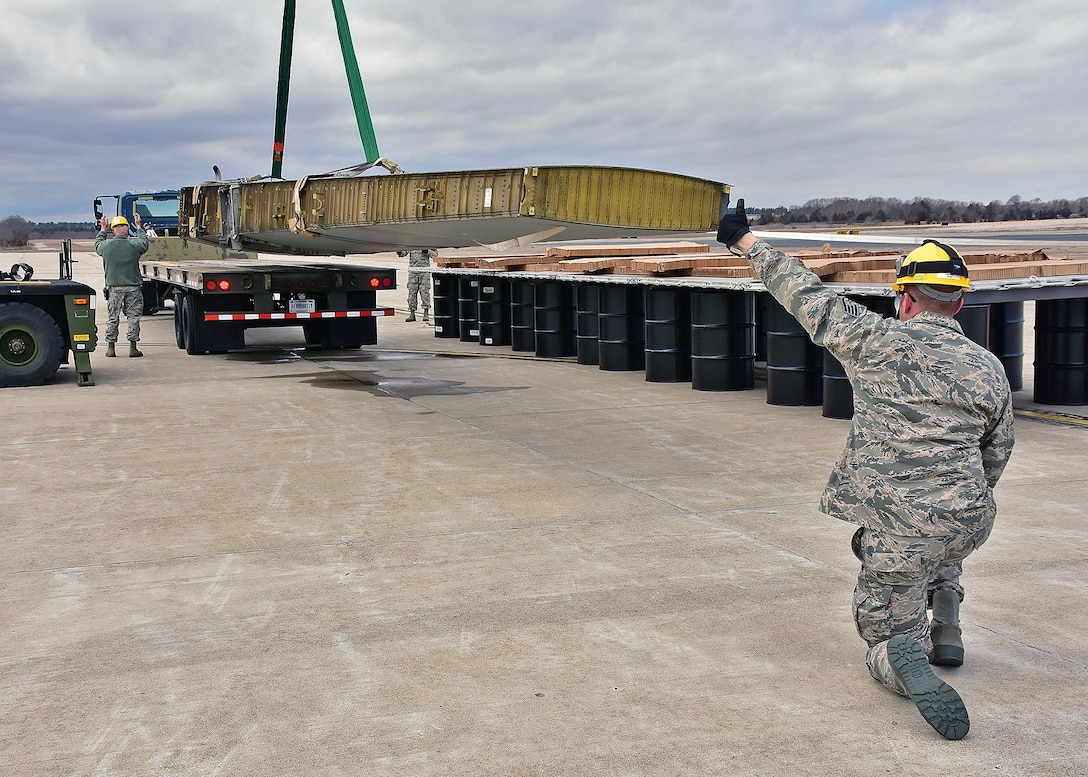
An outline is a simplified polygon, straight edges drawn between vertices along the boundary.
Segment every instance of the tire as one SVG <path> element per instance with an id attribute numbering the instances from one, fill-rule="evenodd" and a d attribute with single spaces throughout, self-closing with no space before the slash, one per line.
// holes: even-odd
<path id="1" fill-rule="evenodd" d="M 183 301 L 185 297 L 181 295 L 175 295 L 174 299 L 175 301 L 173 312 L 174 331 L 176 344 L 179 349 L 186 349 L 186 338 L 183 315 Z"/>
<path id="2" fill-rule="evenodd" d="M 192 295 L 186 295 L 182 301 L 181 313 L 182 327 L 184 338 L 184 348 L 189 355 L 197 355 L 207 352 L 202 349 L 198 349 L 198 331 L 199 324 L 196 320 L 195 304 Z"/>
<path id="3" fill-rule="evenodd" d="M 0 303 L 0 387 L 41 385 L 56 373 L 66 352 L 66 348 L 60 328 L 52 317 L 36 306 L 24 303 Z"/>
<path id="4" fill-rule="evenodd" d="M 204 320 L 204 311 L 203 302 L 197 295 L 187 294 L 182 303 L 182 327 L 185 340 L 184 348 L 189 355 L 218 354 L 227 353 L 231 346 L 226 330 L 211 330 Z M 231 331 L 232 334 L 242 335 L 242 330 Z"/>

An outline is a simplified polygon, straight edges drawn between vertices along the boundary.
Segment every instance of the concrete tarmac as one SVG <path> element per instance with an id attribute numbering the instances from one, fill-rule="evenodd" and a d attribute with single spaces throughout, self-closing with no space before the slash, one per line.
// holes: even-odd
<path id="1" fill-rule="evenodd" d="M 70 366 L 44 387 L 0 390 L 6 432 L 0 440 L 0 773 L 12 777 L 108 775 L 426 775 L 1068 775 L 1088 773 L 1086 586 L 1088 575 L 1088 428 L 1082 408 L 1044 408 L 1019 393 L 1016 452 L 997 490 L 1000 513 L 992 538 L 966 564 L 963 616 L 967 658 L 963 668 L 937 670 L 962 693 L 973 727 L 964 741 L 943 741 L 909 703 L 870 679 L 849 610 L 857 566 L 848 548 L 853 527 L 818 513 L 818 498 L 846 437 L 849 422 L 823 418 L 819 407 L 769 407 L 762 382 L 752 392 L 703 392 L 582 365 L 442 339 L 400 316 L 379 322 L 379 346 L 325 353 L 303 347 L 300 329 L 251 331 L 245 353 L 191 357 L 175 346 L 171 314 L 167 311 L 143 320 L 142 359 L 92 357 L 95 387 L 78 388 Z M 77 277 L 101 289 L 101 268 L 93 254 L 78 254 Z M 45 277 L 56 255 L 27 256 Z M 380 301 L 404 309 L 402 289 Z"/>

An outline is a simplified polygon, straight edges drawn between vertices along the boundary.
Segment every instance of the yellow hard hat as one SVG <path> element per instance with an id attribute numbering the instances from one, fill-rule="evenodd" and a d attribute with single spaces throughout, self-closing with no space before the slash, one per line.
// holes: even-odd
<path id="1" fill-rule="evenodd" d="M 970 283 L 967 267 L 959 253 L 952 247 L 934 240 L 926 239 L 920 247 L 899 258 L 896 263 L 896 278 L 892 288 L 898 292 L 904 291 L 907 284 L 946 286 L 969 289 Z"/>
<path id="2" fill-rule="evenodd" d="M 121 216 L 116 216 L 111 220 L 110 224 L 111 228 L 116 227 L 120 225 L 128 226 L 130 224 L 125 217 Z"/>

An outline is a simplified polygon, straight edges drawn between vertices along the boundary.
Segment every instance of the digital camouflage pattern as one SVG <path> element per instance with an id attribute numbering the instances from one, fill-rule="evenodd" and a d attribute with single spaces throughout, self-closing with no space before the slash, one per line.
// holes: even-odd
<path id="1" fill-rule="evenodd" d="M 107 305 L 108 318 L 105 337 L 107 343 L 116 343 L 119 335 L 119 319 L 122 314 L 127 318 L 126 340 L 130 342 L 137 342 L 140 338 L 140 320 L 143 310 L 143 299 L 142 286 L 115 286 L 110 288 L 110 293 Z"/>
<path id="2" fill-rule="evenodd" d="M 437 252 L 431 249 L 409 251 L 409 270 L 407 286 L 409 310 L 413 312 L 417 309 L 417 298 L 424 310 L 430 310 L 431 304 L 430 277 L 428 273 L 418 272 L 411 272 L 412 267 L 429 267 L 431 258 L 437 255 Z"/>
<path id="3" fill-rule="evenodd" d="M 863 526 L 858 551 L 862 566 L 854 592 L 853 609 L 858 633 L 869 645 L 866 658 L 871 676 L 903 696 L 909 693 L 892 670 L 887 640 L 900 633 L 916 638 L 928 654 L 933 650 L 926 604 L 931 591 L 945 587 L 964 597 L 960 579 L 963 559 L 988 539 L 997 511 L 992 491 L 1012 454 L 1013 438 L 1011 391 L 999 359 L 967 338 L 954 318 L 925 311 L 906 321 L 888 319 L 830 290 L 799 261 L 759 240 L 747 252 L 749 262 L 775 299 L 796 318 L 815 343 L 824 347 L 841 362 L 854 391 L 854 414 L 847 445 L 834 469 L 820 503 L 823 513 Z"/>
<path id="4" fill-rule="evenodd" d="M 816 344 L 827 348 L 843 365 L 854 392 L 854 414 L 848 442 L 821 499 L 821 511 L 840 519 L 902 536 L 940 536 L 974 533 L 991 524 L 997 511 L 992 492 L 1009 459 L 1014 442 L 1011 390 L 999 359 L 966 337 L 954 318 L 926 311 L 905 322 L 884 317 L 826 287 L 801 262 L 759 240 L 748 252 L 749 263 L 776 299 L 796 318 Z"/>
<path id="5" fill-rule="evenodd" d="M 859 635 L 869 646 L 866 659 L 871 675 L 903 695 L 907 692 L 893 675 L 887 654 L 887 642 L 893 634 L 906 634 L 917 639 L 927 653 L 933 651 L 926 605 L 929 594 L 940 587 L 955 590 L 962 600 L 963 589 L 959 582 L 963 560 L 988 538 L 993 521 L 973 531 L 938 537 L 898 536 L 883 531 L 866 529 L 862 534 L 861 549 L 862 568 L 855 588 L 853 603 L 855 621 Z"/>

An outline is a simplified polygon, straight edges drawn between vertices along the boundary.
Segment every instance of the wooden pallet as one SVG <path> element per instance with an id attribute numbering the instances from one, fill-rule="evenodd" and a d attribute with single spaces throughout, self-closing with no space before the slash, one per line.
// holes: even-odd
<path id="1" fill-rule="evenodd" d="M 614 274 L 662 277 L 688 276 L 692 277 L 738 279 L 754 278 L 746 260 L 718 247 L 684 241 L 673 242 L 605 244 L 550 247 L 544 253 L 527 251 L 506 254 L 458 255 L 440 258 L 437 263 L 440 267 L 463 267 L 493 270 Z M 890 285 L 895 279 L 895 263 L 902 251 L 856 249 L 833 251 L 826 244 L 822 249 L 791 252 L 824 281 L 836 283 Z M 978 281 L 1088 274 L 1088 259 L 1051 259 L 1042 249 L 1029 252 L 983 252 L 963 254 L 972 279 Z"/>

